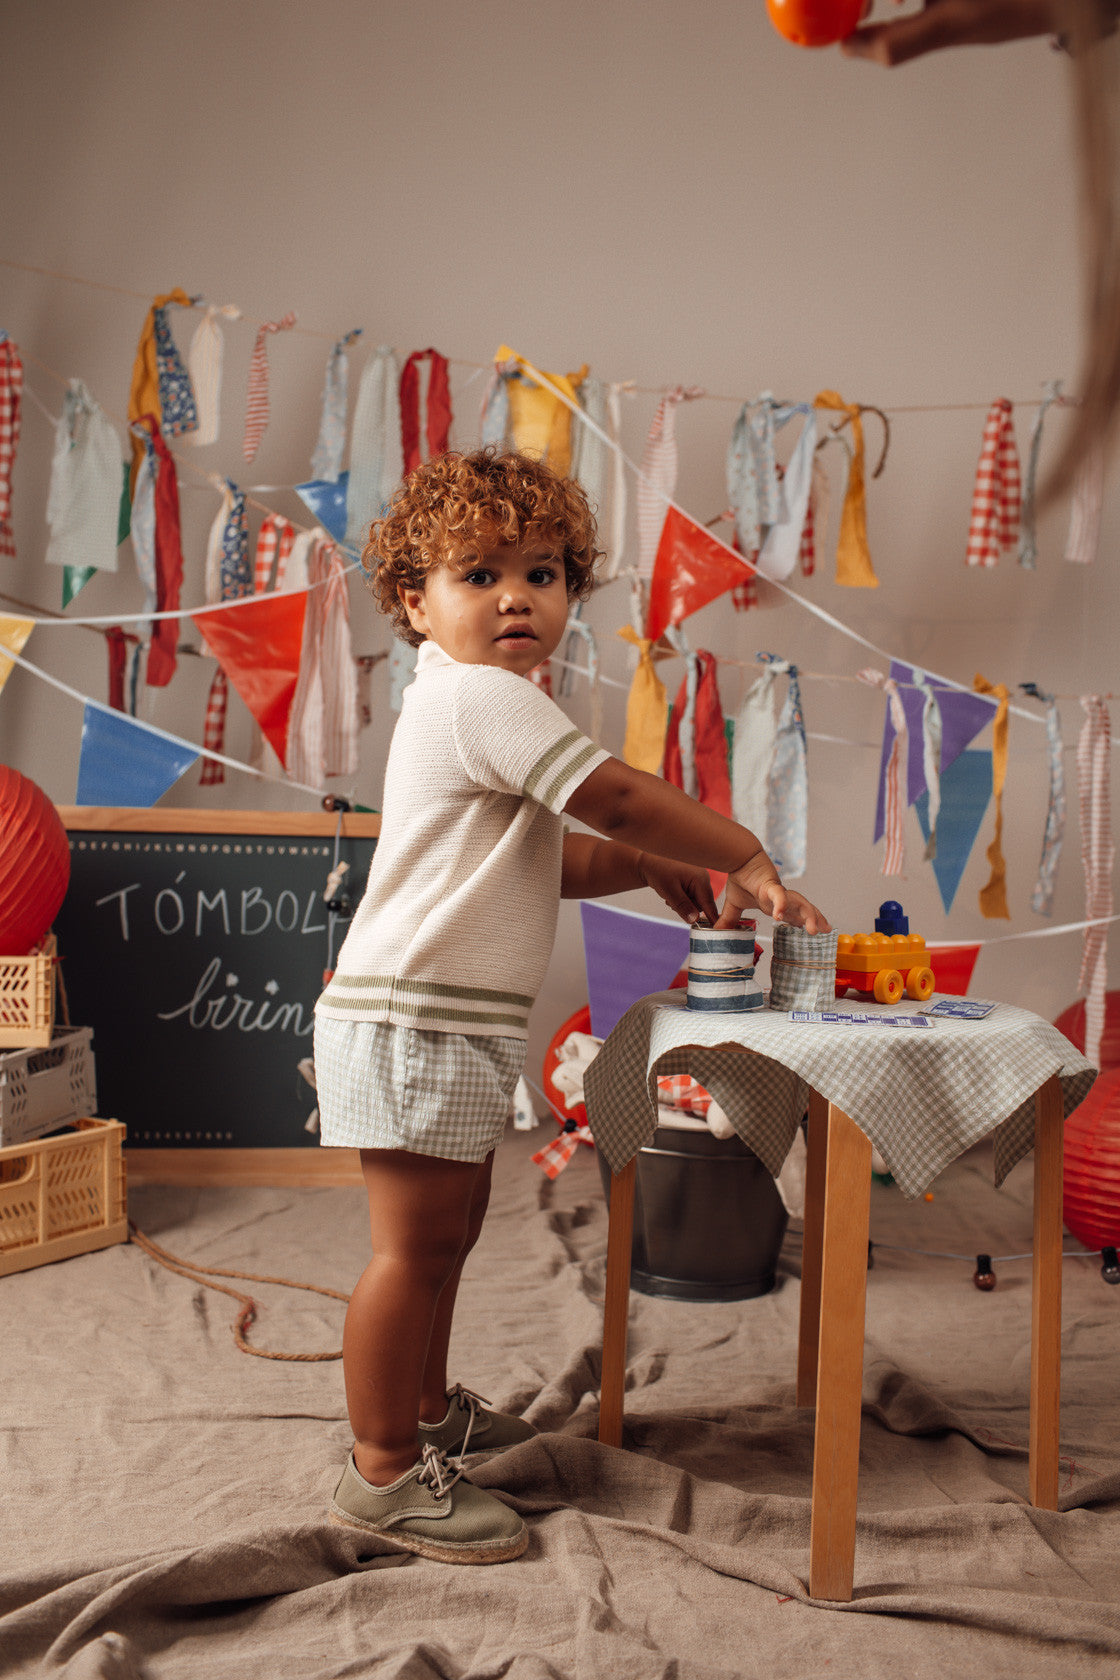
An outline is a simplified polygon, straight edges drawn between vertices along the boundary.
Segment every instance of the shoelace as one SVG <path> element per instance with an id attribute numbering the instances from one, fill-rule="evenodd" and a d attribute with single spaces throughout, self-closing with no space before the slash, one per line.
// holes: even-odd
<path id="1" fill-rule="evenodd" d="M 464 1474 L 462 1463 L 457 1460 L 458 1466 L 452 1473 L 452 1462 L 444 1452 L 433 1444 L 429 1443 L 422 1448 L 423 1466 L 416 1478 L 418 1485 L 431 1485 L 439 1498 L 445 1495 Z"/>
<path id="2" fill-rule="evenodd" d="M 459 1410 L 466 1410 L 469 1414 L 465 1434 L 456 1459 L 460 1466 L 468 1451 L 470 1437 L 480 1412 L 489 1402 L 460 1383 L 456 1383 L 448 1392 L 449 1400 L 454 1400 Z"/>

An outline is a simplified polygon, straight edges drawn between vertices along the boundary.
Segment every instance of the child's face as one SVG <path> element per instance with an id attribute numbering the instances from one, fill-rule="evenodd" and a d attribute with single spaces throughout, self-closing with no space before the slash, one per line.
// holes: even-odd
<path id="1" fill-rule="evenodd" d="M 560 644 L 569 614 L 563 557 L 557 545 L 544 538 L 487 548 L 464 545 L 451 549 L 445 562 L 429 571 L 422 590 L 402 586 L 400 592 L 411 625 L 459 663 L 490 665 L 524 675 L 548 658 Z"/>

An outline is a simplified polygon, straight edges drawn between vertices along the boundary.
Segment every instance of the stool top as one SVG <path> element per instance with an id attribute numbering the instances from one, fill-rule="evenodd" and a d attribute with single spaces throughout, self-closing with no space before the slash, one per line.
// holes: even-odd
<path id="1" fill-rule="evenodd" d="M 726 1111 L 739 1136 L 777 1176 L 813 1090 L 848 1114 L 872 1140 L 904 1194 L 918 1196 L 953 1159 L 987 1134 L 995 1132 L 995 1184 L 1034 1146 L 1034 1093 L 1052 1074 L 1060 1077 L 1066 1116 L 1084 1099 L 1097 1072 L 1054 1026 L 1029 1011 L 1001 1003 L 981 1022 L 939 1017 L 928 1030 L 887 1029 L 875 1024 L 798 1024 L 779 1011 L 708 1015 L 686 1010 L 679 990 L 639 999 L 621 1019 L 586 1072 L 584 1088 L 591 1131 L 609 1164 L 616 1173 L 652 1137 L 657 1125 L 656 1080 L 659 1074 L 690 1072 Z M 882 1016 L 914 1014 L 914 1003 L 885 1006 L 859 1001 L 859 1012 Z"/>

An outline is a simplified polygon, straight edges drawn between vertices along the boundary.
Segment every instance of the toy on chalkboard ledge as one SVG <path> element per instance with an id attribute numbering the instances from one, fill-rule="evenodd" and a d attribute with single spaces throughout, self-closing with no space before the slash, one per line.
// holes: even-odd
<path id="1" fill-rule="evenodd" d="M 926 1002 L 935 990 L 935 981 L 923 936 L 910 934 L 908 920 L 897 901 L 885 901 L 880 907 L 873 933 L 838 935 L 835 992 L 839 998 L 851 989 L 882 1004 L 895 1004 L 905 994 L 914 1001 Z"/>
<path id="2" fill-rule="evenodd" d="M 834 44 L 852 34 L 868 7 L 868 0 L 767 0 L 767 8 L 770 19 L 778 33 L 794 44 L 805 47 L 818 47 Z"/>

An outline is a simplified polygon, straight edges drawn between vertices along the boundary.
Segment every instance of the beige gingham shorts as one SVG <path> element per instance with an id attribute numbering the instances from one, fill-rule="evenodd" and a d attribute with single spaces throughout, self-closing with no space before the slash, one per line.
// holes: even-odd
<path id="1" fill-rule="evenodd" d="M 512 1112 L 514 1092 L 524 1064 L 526 1045 L 522 1039 L 454 1034 L 369 1022 L 341 1020 L 319 1015 L 315 1022 L 314 1061 L 320 1120 L 320 1143 L 326 1146 L 395 1149 L 466 1162 L 483 1162 L 501 1139 Z"/>

